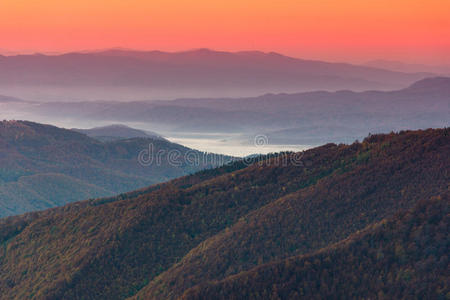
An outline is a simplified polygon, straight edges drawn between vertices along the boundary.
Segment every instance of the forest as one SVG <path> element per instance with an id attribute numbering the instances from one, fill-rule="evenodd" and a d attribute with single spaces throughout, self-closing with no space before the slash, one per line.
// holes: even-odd
<path id="1" fill-rule="evenodd" d="M 436 299 L 448 298 L 448 199 L 450 138 L 448 128 L 401 132 L 369 136 L 361 142 L 350 144 L 328 144 L 299 153 L 288 153 L 256 158 L 248 164 L 238 161 L 217 169 L 207 170 L 115 197 L 95 199 L 68 204 L 62 207 L 0 219 L 0 294 L 9 299 L 209 299 L 213 298 L 236 299 L 240 297 L 280 299 L 295 298 L 379 298 L 420 299 L 424 295 L 434 295 Z"/>
<path id="2" fill-rule="evenodd" d="M 26 121 L 2 121 L 0 125 L 0 217 L 15 215 L 37 210 L 41 210 L 81 200 L 110 196 L 137 189 L 209 168 L 217 167 L 232 160 L 232 157 L 200 152 L 155 136 L 135 136 L 111 139 L 93 138 L 77 131 Z M 139 160 L 140 152 L 148 155 L 144 158 L 153 164 L 142 164 Z M 176 160 L 170 161 L 169 153 L 179 154 Z M 182 158 L 187 152 L 193 158 L 189 161 Z M 148 150 L 151 144 L 152 153 Z"/>

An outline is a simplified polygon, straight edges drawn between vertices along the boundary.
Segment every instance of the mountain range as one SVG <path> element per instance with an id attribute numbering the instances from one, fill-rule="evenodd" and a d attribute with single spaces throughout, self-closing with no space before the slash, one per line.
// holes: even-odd
<path id="1" fill-rule="evenodd" d="M 267 53 L 255 51 L 227 52 L 202 49 L 172 53 L 157 51 L 138 51 L 114 49 L 104 51 L 50 55 L 38 54 L 28 55 L 0 56 L 0 93 L 33 100 L 45 101 L 52 100 L 62 101 L 82 99 L 93 100 L 109 99 L 122 101 L 140 100 L 173 99 L 179 97 L 223 97 L 252 96 L 266 93 L 311 91 L 320 89 L 331 90 L 350 89 L 359 91 L 370 89 L 397 89 L 428 76 L 433 73 L 405 73 L 364 66 L 299 59 L 271 52 Z"/>
<path id="2" fill-rule="evenodd" d="M 341 142 L 350 143 L 357 139 L 362 139 L 369 133 L 377 133 L 409 129 L 436 128 L 448 126 L 450 118 L 450 77 L 434 77 L 421 80 L 399 90 L 387 91 L 373 91 L 357 92 L 345 90 L 334 92 L 320 91 L 290 94 L 268 94 L 256 97 L 242 98 L 211 98 L 195 99 L 187 98 L 170 101 L 137 101 L 124 103 L 111 101 L 64 103 L 58 102 L 19 104 L 21 113 L 26 112 L 30 115 L 56 122 L 70 118 L 81 123 L 95 121 L 127 123 L 140 122 L 166 136 L 181 135 L 191 132 L 202 133 L 233 133 L 246 142 L 259 133 L 267 136 L 270 144 L 295 144 L 318 145 L 328 142 Z M 63 119 L 58 119 L 63 114 Z"/>
<path id="3" fill-rule="evenodd" d="M 328 144 L 299 153 L 284 153 L 250 161 L 236 161 L 219 168 L 211 169 L 115 197 L 83 201 L 48 210 L 0 219 L 0 294 L 8 299 L 240 299 L 352 298 L 444 299 L 449 292 L 448 252 L 449 200 L 450 131 L 446 128 L 371 135 L 360 143 L 344 144 Z"/>
<path id="4" fill-rule="evenodd" d="M 76 131 L 25 121 L 2 121 L 0 127 L 0 217 L 58 206 L 74 201 L 114 195 L 185 175 L 207 168 L 216 167 L 231 160 L 231 157 L 202 153 L 151 135 L 139 136 L 137 130 L 121 126 L 98 128 L 87 132 L 91 134 L 109 132 L 108 137 L 92 138 Z M 112 139 L 110 130 L 115 130 L 116 135 Z M 185 155 L 189 155 L 190 160 L 184 159 Z M 121 139 L 117 138 L 117 134 L 122 135 Z"/>

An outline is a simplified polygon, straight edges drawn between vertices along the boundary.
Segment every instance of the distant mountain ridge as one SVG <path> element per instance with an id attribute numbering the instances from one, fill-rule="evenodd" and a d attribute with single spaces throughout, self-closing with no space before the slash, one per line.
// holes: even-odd
<path id="1" fill-rule="evenodd" d="M 77 128 L 70 129 L 77 132 L 82 133 L 100 140 L 104 141 L 108 141 L 121 139 L 140 138 L 146 138 L 159 139 L 164 140 L 164 138 L 157 134 L 153 132 L 135 129 L 121 124 L 114 124 L 112 125 L 92 128 L 90 129 L 75 129 Z"/>
<path id="2" fill-rule="evenodd" d="M 178 133 L 187 132 L 217 132 L 242 134 L 245 139 L 251 140 L 255 135 L 264 134 L 268 136 L 271 144 L 297 144 L 316 145 L 326 142 L 352 142 L 356 139 L 361 139 L 369 133 L 387 132 L 405 129 L 438 128 L 450 125 L 450 77 L 434 77 L 421 80 L 399 90 L 385 91 L 371 91 L 357 92 L 346 90 L 334 92 L 320 91 L 291 94 L 287 93 L 275 94 L 267 94 L 256 97 L 228 98 L 186 98 L 169 101 L 139 101 L 123 103 L 113 102 L 46 103 L 28 106 L 29 113 L 37 114 L 50 119 L 62 113 L 75 119 L 86 120 L 101 120 L 111 122 L 142 122 L 167 136 L 172 132 Z"/>
<path id="3" fill-rule="evenodd" d="M 431 78 L 426 78 L 414 83 L 404 90 L 408 91 L 412 91 L 426 93 L 432 95 L 436 93 L 443 95 L 450 95 L 450 77 L 435 77 Z"/>
<path id="4" fill-rule="evenodd" d="M 443 66 L 436 65 L 414 64 L 399 62 L 401 61 L 379 60 L 373 60 L 363 64 L 366 66 L 385 69 L 402 72 L 426 72 L 444 75 L 450 75 L 450 65 L 441 65 Z"/>
<path id="5" fill-rule="evenodd" d="M 0 95 L 0 103 L 18 102 L 22 102 L 24 100 L 15 97 Z"/>
<path id="6" fill-rule="evenodd" d="M 99 52 L 81 53 L 70 53 L 59 55 L 46 55 L 38 54 L 32 55 L 0 56 L 0 88 L 5 93 L 35 100 L 49 100 L 51 94 L 63 90 L 66 94 L 61 93 L 59 98 L 133 100 L 154 96 L 150 100 L 172 98 L 184 96 L 189 97 L 216 96 L 214 97 L 255 95 L 270 92 L 291 92 L 308 91 L 321 89 L 328 90 L 351 89 L 355 90 L 380 89 L 395 89 L 431 75 L 423 73 L 405 73 L 343 63 L 332 63 L 294 58 L 275 53 L 266 53 L 254 51 L 234 52 L 215 51 L 207 49 L 199 49 L 190 51 L 172 53 L 157 51 L 108 50 Z M 42 95 L 47 95 L 47 99 L 32 99 L 33 91 L 38 91 Z M 7 93 L 10 89 L 15 94 Z"/>

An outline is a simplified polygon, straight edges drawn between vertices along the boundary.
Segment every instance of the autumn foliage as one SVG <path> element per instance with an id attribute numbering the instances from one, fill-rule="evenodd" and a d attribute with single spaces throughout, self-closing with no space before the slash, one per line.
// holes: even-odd
<path id="1" fill-rule="evenodd" d="M 246 166 L 240 161 L 218 169 L 205 171 L 115 197 L 80 202 L 53 209 L 0 220 L 0 294 L 7 299 L 124 299 L 130 297 L 137 299 L 215 299 L 265 298 L 269 299 L 306 298 L 445 298 L 448 292 L 448 198 L 450 138 L 448 128 L 370 136 L 362 142 L 346 145 L 328 144 L 302 153 L 302 164 L 276 163 L 277 159 L 297 155 L 293 153 L 285 153 Z"/>

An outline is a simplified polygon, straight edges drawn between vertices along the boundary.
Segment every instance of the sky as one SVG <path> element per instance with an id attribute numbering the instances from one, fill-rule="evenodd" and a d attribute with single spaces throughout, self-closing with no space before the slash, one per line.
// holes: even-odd
<path id="1" fill-rule="evenodd" d="M 229 51 L 252 50 L 273 51 L 301 58 L 335 61 L 362 62 L 374 59 L 401 60 L 407 62 L 435 64 L 450 64 L 450 0 L 246 0 L 63 0 L 0 0 L 0 49 L 15 52 L 63 52 L 121 47 L 142 50 L 178 51 L 201 48 Z"/>

